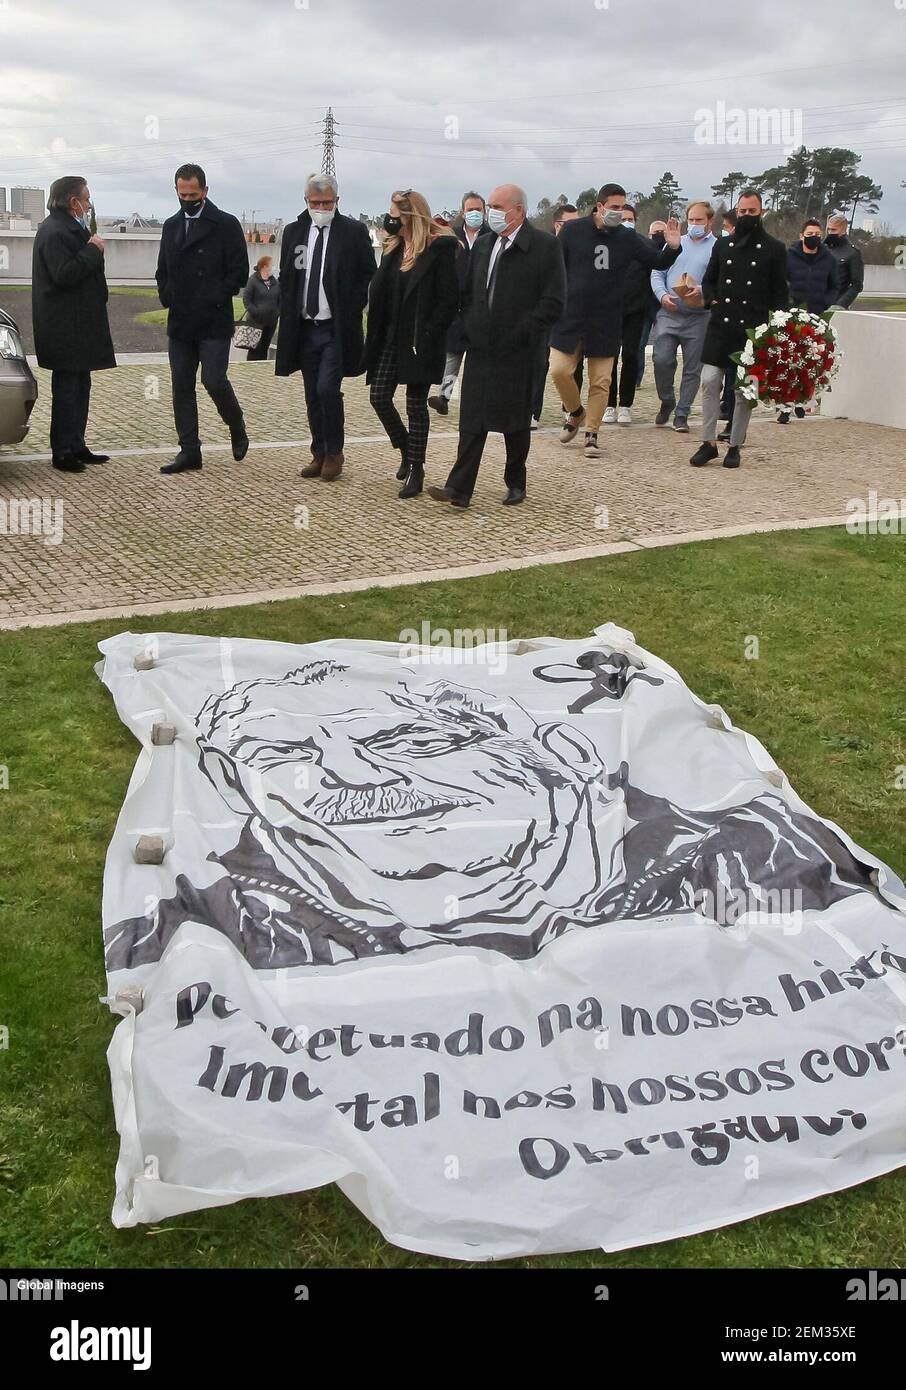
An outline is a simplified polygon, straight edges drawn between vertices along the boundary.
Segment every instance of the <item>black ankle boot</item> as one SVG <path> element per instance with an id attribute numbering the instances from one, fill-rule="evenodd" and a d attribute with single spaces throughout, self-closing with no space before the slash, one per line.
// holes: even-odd
<path id="1" fill-rule="evenodd" d="M 400 463 L 395 475 L 397 480 L 402 481 L 407 479 L 409 472 L 409 467 L 406 456 L 406 446 L 400 447 Z"/>
<path id="2" fill-rule="evenodd" d="M 398 494 L 401 499 L 407 499 L 418 495 L 423 491 L 424 481 L 424 467 L 414 466 L 408 470 L 408 476 L 405 484 Z"/>

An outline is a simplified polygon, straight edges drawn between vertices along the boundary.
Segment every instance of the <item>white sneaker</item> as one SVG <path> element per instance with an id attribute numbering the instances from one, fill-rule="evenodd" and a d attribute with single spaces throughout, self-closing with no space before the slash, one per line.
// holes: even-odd
<path id="1" fill-rule="evenodd" d="M 530 429 L 533 431 L 537 430 L 540 426 L 540 421 L 536 417 L 532 417 Z"/>
<path id="2" fill-rule="evenodd" d="M 620 407 L 617 416 L 617 423 L 620 425 L 631 425 L 632 421 L 631 409 L 628 407 Z"/>
<path id="3" fill-rule="evenodd" d="M 617 423 L 617 413 L 616 408 L 609 407 L 604 410 L 603 423 L 606 424 L 613 424 Z"/>

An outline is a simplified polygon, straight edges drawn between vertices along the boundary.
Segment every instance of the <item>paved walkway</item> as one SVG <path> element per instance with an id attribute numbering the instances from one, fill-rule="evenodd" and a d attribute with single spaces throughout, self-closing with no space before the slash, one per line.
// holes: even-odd
<path id="1" fill-rule="evenodd" d="M 767 411 L 755 416 L 741 471 L 689 468 L 698 432 L 685 436 L 651 426 L 656 405 L 649 380 L 637 400 L 637 425 L 603 429 L 605 457 L 589 462 L 575 446 L 564 449 L 556 439 L 560 411 L 549 387 L 541 431 L 533 438 L 527 504 L 502 509 L 502 439 L 491 436 L 472 508 L 464 513 L 422 498 L 400 503 L 394 473 L 398 457 L 378 429 L 361 379 L 347 384 L 347 469 L 336 484 L 301 480 L 297 474 L 309 456 L 300 378 L 277 381 L 270 364 L 236 364 L 230 371 L 245 409 L 253 446 L 242 465 L 232 461 L 224 429 L 203 392 L 199 391 L 206 455 L 202 473 L 163 478 L 157 469 L 175 453 L 166 364 L 132 364 L 94 376 L 90 444 L 114 455 L 110 463 L 74 476 L 51 471 L 46 453 L 50 385 L 44 372 L 32 430 L 24 444 L 0 452 L 0 627 L 288 596 L 341 584 L 357 587 L 589 555 L 688 538 L 690 533 L 771 529 L 844 516 L 848 499 L 869 494 L 901 499 L 906 491 L 906 439 L 900 431 L 819 418 L 777 427 Z M 10 502 L 46 498 L 48 530 L 63 503 L 62 542 L 53 535 L 9 534 Z M 442 483 L 456 453 L 456 405 L 436 426 L 429 447 L 428 480 Z"/>

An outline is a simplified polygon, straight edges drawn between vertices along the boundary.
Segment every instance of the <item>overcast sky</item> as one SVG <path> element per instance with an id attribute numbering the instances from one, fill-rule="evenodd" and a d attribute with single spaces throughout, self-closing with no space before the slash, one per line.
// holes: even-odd
<path id="1" fill-rule="evenodd" d="M 185 159 L 205 165 L 214 202 L 234 212 L 291 218 L 300 210 L 303 177 L 321 164 L 320 122 L 329 103 L 337 119 L 337 168 L 344 212 L 383 211 L 393 188 L 418 188 L 437 211 L 457 205 L 463 191 L 512 180 L 524 185 L 531 205 L 613 179 L 645 191 L 669 168 L 688 195 L 703 194 L 731 168 L 753 173 L 786 160 L 782 146 L 703 144 L 696 140 L 696 112 L 726 107 L 786 108 L 791 131 L 800 110 L 804 144 L 846 146 L 863 155 L 861 170 L 884 187 L 879 217 L 906 232 L 906 82 L 906 0 L 533 0 L 144 0 L 0 0 L 0 184 L 40 184 L 68 172 L 87 177 L 100 216 L 138 212 L 166 217 L 175 209 L 172 172 Z"/>

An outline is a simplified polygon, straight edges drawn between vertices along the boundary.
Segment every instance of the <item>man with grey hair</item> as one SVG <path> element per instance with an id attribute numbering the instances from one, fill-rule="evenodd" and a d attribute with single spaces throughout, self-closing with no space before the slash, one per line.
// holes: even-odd
<path id="1" fill-rule="evenodd" d="M 276 355 L 276 376 L 289 376 L 301 369 L 311 438 L 311 462 L 301 470 L 301 477 L 332 481 L 340 475 L 344 462 L 344 410 L 341 386 L 343 377 L 359 375 L 364 369 L 363 313 L 377 264 L 366 224 L 338 213 L 338 181 L 329 174 L 311 174 L 305 184 L 305 211 L 283 230 L 281 257 L 281 322 Z"/>
<path id="2" fill-rule="evenodd" d="M 832 308 L 849 308 L 862 292 L 864 281 L 864 267 L 862 253 L 848 238 L 848 220 L 843 214 L 833 214 L 827 219 L 825 244 L 837 263 L 838 284 L 836 301 Z"/>
<path id="3" fill-rule="evenodd" d="M 563 311 L 566 294 L 565 270 L 558 240 L 526 222 L 526 193 L 513 183 L 497 187 L 489 197 L 487 219 L 493 235 L 481 237 L 470 254 L 469 269 L 461 305 L 466 354 L 460 409 L 460 428 L 457 458 L 444 487 L 428 487 L 429 496 L 461 509 L 470 505 L 488 432 L 503 433 L 506 450 L 504 505 L 522 504 L 526 496 L 526 462 L 530 447 L 534 372 L 539 353 L 551 327 Z"/>

